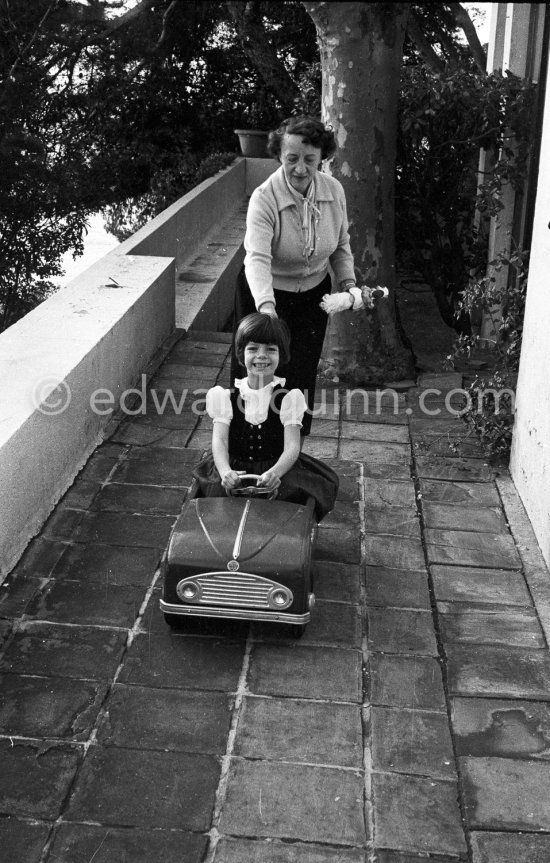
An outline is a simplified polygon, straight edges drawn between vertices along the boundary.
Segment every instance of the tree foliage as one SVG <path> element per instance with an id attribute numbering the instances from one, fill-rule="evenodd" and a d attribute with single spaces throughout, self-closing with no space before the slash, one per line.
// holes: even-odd
<path id="1" fill-rule="evenodd" d="M 0 24 L 4 36 L 0 50 L 0 165 L 3 181 L 0 191 L 0 328 L 7 327 L 47 295 L 60 271 L 60 256 L 70 248 L 79 253 L 88 215 L 108 208 L 111 227 L 122 237 L 204 176 L 205 164 L 215 170 L 227 156 L 210 158 L 212 153 L 236 153 L 235 127 L 271 127 L 291 112 L 318 111 L 321 74 L 315 27 L 302 2 L 189 2 L 182 0 L 138 0 L 130 8 L 121 0 L 0 0 Z M 414 250 L 438 250 L 430 265 L 433 272 L 463 270 L 471 250 L 468 242 L 455 241 L 456 225 L 464 226 L 473 204 L 470 174 L 481 137 L 498 114 L 499 130 L 490 144 L 497 151 L 503 124 L 509 120 L 481 71 L 483 51 L 459 3 L 410 4 L 405 47 L 398 167 L 398 226 L 407 225 L 410 231 L 397 231 L 401 259 L 417 266 Z M 422 225 L 418 203 L 428 198 L 439 206 L 424 209 L 424 217 L 438 214 Z M 445 275 L 440 295 L 460 282 Z M 455 196 L 440 194 L 452 188 L 459 189 Z M 373 4 L 389 12 L 393 4 Z M 455 143 L 468 137 L 468 147 Z"/>
<path id="2" fill-rule="evenodd" d="M 52 279 L 60 273 L 60 257 L 69 247 L 80 248 L 85 213 L 74 192 L 78 168 L 78 143 L 73 135 L 64 133 L 62 104 L 66 96 L 52 85 L 63 62 L 63 31 L 58 32 L 53 17 L 55 3 L 38 0 L 36 5 L 4 2 L 0 7 L 0 26 L 3 36 L 0 52 L 0 172 L 3 180 L 0 186 L 0 329 L 4 328 L 26 313 L 52 290 Z"/>
<path id="3" fill-rule="evenodd" d="M 256 3 L 244 22 L 245 29 L 262 24 L 271 53 L 259 70 L 250 59 L 245 38 L 237 32 L 235 17 L 241 6 L 249 4 L 171 0 L 142 0 L 127 10 L 122 0 L 0 0 L 0 23 L 4 37 L 0 51 L 0 166 L 3 178 L 0 197 L 0 329 L 10 325 L 51 292 L 56 277 L 61 274 L 60 258 L 69 248 L 80 253 L 88 215 L 109 206 L 124 220 L 133 209 L 139 221 L 151 213 L 151 206 L 168 200 L 168 186 L 173 184 L 173 195 L 187 186 L 190 175 L 201 177 L 206 157 L 220 151 L 237 153 L 236 127 L 274 124 L 281 116 L 281 103 L 269 77 L 269 64 L 277 63 L 291 80 L 298 80 L 316 53 L 314 26 L 299 3 Z M 294 94 L 288 92 L 288 110 Z"/>
<path id="4" fill-rule="evenodd" d="M 433 289 L 443 318 L 449 326 L 468 333 L 473 309 L 461 306 L 463 314 L 456 316 L 461 294 L 473 274 L 484 274 L 487 263 L 487 236 L 489 218 L 498 214 L 502 206 L 502 190 L 508 182 L 518 189 L 525 179 L 534 139 L 532 123 L 535 88 L 530 82 L 508 73 L 481 75 L 473 69 L 458 67 L 444 74 L 416 64 L 403 68 L 398 145 L 396 218 L 398 255 L 403 270 L 417 272 Z M 488 152 L 490 169 L 479 183 L 479 148 Z"/>

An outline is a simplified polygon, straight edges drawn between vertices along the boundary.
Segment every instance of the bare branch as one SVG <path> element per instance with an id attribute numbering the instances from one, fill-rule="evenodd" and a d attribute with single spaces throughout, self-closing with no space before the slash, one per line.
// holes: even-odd
<path id="1" fill-rule="evenodd" d="M 110 19 L 105 18 L 106 7 L 101 2 L 101 0 L 91 0 L 85 5 L 79 2 L 73 2 L 70 7 L 66 8 L 63 13 L 67 20 L 71 15 L 74 19 L 83 21 L 87 23 L 98 23 L 102 25 L 109 31 L 115 31 L 131 23 L 136 20 L 153 6 L 154 0 L 141 0 L 133 7 L 122 14 Z"/>
<path id="2" fill-rule="evenodd" d="M 489 136 L 494 133 L 501 131 L 501 127 L 497 126 L 483 131 L 477 135 L 471 136 L 465 139 L 449 139 L 433 148 L 432 152 L 435 152 L 441 149 L 449 146 L 453 144 L 467 144 L 474 141 L 480 140 Z"/>
<path id="3" fill-rule="evenodd" d="M 4 84 L 8 82 L 13 78 L 13 74 L 20 62 L 31 47 L 38 35 L 43 25 L 48 17 L 57 6 L 58 0 L 53 0 L 50 4 L 39 22 L 34 32 L 30 38 L 26 46 L 23 47 L 20 51 L 5 79 Z"/>
<path id="4" fill-rule="evenodd" d="M 150 59 L 156 54 L 160 52 L 160 50 L 166 42 L 169 29 L 170 21 L 176 8 L 179 4 L 179 0 L 171 0 L 170 4 L 163 15 L 161 33 L 155 45 L 149 50 L 136 67 L 132 75 L 133 80 L 142 70 L 147 64 Z"/>
<path id="5" fill-rule="evenodd" d="M 177 7 L 179 0 L 172 0 L 172 1 L 164 13 L 162 21 L 162 30 L 159 38 L 153 50 L 154 52 L 160 50 L 167 40 L 167 35 L 169 31 L 170 22 Z"/>
<path id="6" fill-rule="evenodd" d="M 112 32 L 123 27 L 136 20 L 153 6 L 154 0 L 142 0 L 138 4 L 121 15 L 106 22 L 109 31 Z M 173 0 L 172 6 L 178 0 Z"/>
<path id="7" fill-rule="evenodd" d="M 299 89 L 277 55 L 275 48 L 268 38 L 261 21 L 255 14 L 254 3 L 248 2 L 232 2 L 226 0 L 226 6 L 235 24 L 242 48 L 255 67 L 267 86 L 274 94 L 288 112 L 292 110 L 295 98 L 299 97 Z"/>
<path id="8" fill-rule="evenodd" d="M 428 65 L 435 73 L 440 73 L 444 71 L 445 67 L 445 63 L 436 53 L 432 45 L 425 35 L 421 26 L 411 9 L 407 22 L 407 34 L 420 52 Z"/>
<path id="9" fill-rule="evenodd" d="M 463 30 L 476 63 L 482 72 L 486 72 L 487 59 L 483 48 L 479 40 L 476 29 L 466 9 L 459 2 L 450 2 L 448 5 L 454 15 L 456 23 Z"/>

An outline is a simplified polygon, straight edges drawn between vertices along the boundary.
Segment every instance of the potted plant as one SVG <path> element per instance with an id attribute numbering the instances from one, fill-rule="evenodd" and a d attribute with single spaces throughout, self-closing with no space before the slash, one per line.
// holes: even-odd
<path id="1" fill-rule="evenodd" d="M 246 157 L 270 158 L 267 149 L 268 132 L 262 130 L 252 129 L 234 129 L 235 133 L 238 136 L 242 155 Z"/>

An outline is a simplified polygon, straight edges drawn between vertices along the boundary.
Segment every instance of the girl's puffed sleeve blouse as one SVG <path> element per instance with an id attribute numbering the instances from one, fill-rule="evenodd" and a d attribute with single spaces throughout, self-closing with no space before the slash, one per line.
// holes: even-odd
<path id="1" fill-rule="evenodd" d="M 235 382 L 243 397 L 246 421 L 254 425 L 264 422 L 267 417 L 272 391 L 276 383 L 284 384 L 284 380 L 276 378 L 272 383 L 259 390 L 251 390 L 245 380 Z M 206 395 L 206 411 L 213 421 L 229 425 L 233 417 L 233 412 L 229 390 L 217 385 L 209 390 Z M 280 410 L 280 419 L 283 426 L 292 425 L 301 425 L 303 416 L 307 407 L 303 393 L 298 389 L 291 389 L 282 399 Z"/>

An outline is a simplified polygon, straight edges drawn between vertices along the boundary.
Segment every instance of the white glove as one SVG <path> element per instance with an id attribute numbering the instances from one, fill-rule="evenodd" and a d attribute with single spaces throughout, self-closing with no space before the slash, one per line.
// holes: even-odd
<path id="1" fill-rule="evenodd" d="M 350 292 L 344 291 L 343 292 L 331 294 L 325 294 L 322 299 L 320 306 L 326 313 L 330 315 L 339 312 L 351 309 L 352 297 Z"/>
<path id="2" fill-rule="evenodd" d="M 352 288 L 347 291 L 323 296 L 320 306 L 329 315 L 346 310 L 353 309 L 355 312 L 365 308 L 373 309 L 374 305 L 374 300 L 383 297 L 387 297 L 389 292 L 386 287 L 377 286 L 373 288 L 366 286 Z"/>

